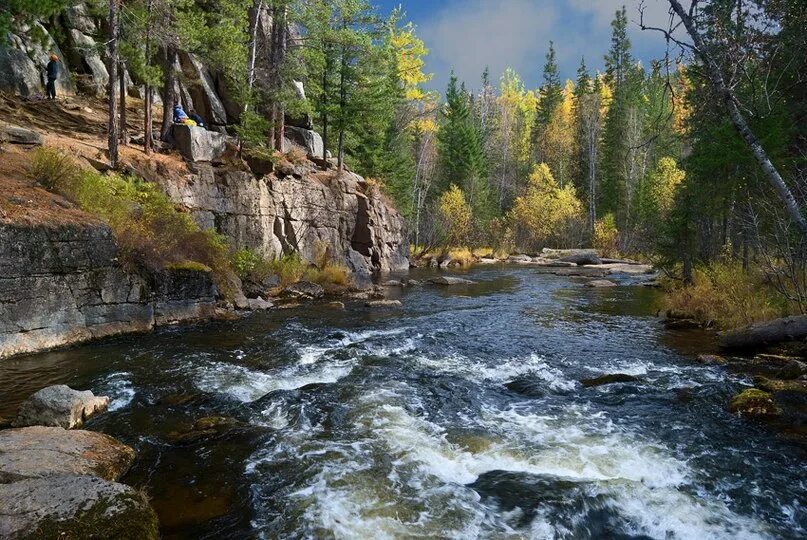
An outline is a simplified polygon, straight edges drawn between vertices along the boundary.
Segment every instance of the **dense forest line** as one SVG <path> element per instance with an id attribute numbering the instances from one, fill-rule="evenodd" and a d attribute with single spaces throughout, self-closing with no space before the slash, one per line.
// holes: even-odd
<path id="1" fill-rule="evenodd" d="M 311 115 L 324 138 L 325 154 L 371 178 L 394 200 L 408 221 L 415 255 L 455 247 L 486 248 L 506 252 L 593 245 L 605 253 L 648 258 L 668 272 L 672 307 L 707 323 L 734 325 L 804 310 L 807 297 L 804 239 L 805 158 L 807 150 L 806 40 L 807 6 L 798 0 L 713 0 L 687 5 L 672 0 L 669 28 L 642 28 L 668 42 L 668 55 L 645 65 L 634 56 L 629 37 L 631 18 L 643 27 L 642 4 L 615 12 L 610 49 L 603 51 L 604 71 L 589 69 L 600 59 L 581 59 L 576 81 L 561 80 L 552 42 L 543 60 L 543 84 L 528 89 L 520 75 L 509 69 L 495 82 L 486 69 L 478 81 L 460 81 L 453 75 L 443 96 L 423 89 L 431 77 L 424 70 L 427 48 L 400 10 L 384 17 L 368 0 L 113 0 L 93 5 L 110 23 L 107 51 L 112 79 L 125 73 L 146 86 L 146 118 L 151 118 L 152 96 L 159 92 L 165 104 L 173 101 L 176 50 L 190 50 L 222 74 L 243 110 L 237 125 L 227 127 L 241 138 L 244 152 L 270 155 L 283 149 L 283 121 L 290 115 Z M 0 9 L 0 27 L 55 15 L 66 1 L 15 0 Z M 260 50 L 256 36 L 266 9 L 273 19 L 270 49 Z M 117 134 L 115 85 L 110 86 L 110 156 L 114 165 Z M 171 123 L 170 107 L 164 107 L 163 136 Z M 303 99 L 295 81 L 304 81 L 307 99 Z M 146 129 L 145 146 L 149 151 L 151 130 Z"/>

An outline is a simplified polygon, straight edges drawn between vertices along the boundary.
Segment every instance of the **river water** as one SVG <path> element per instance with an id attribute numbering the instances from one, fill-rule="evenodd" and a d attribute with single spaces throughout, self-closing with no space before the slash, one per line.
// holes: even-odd
<path id="1" fill-rule="evenodd" d="M 152 335 L 128 337 L 0 363 L 0 415 L 10 415 L 27 395 L 47 384 L 62 383 L 112 396 L 111 411 L 90 421 L 89 428 L 108 433 L 137 448 L 139 460 L 123 481 L 146 489 L 159 513 L 165 538 L 803 538 L 807 527 L 804 448 L 776 437 L 763 427 L 727 413 L 726 403 L 747 381 L 693 360 L 709 343 L 702 335 L 666 332 L 654 315 L 658 292 L 640 287 L 589 289 L 567 278 L 539 274 L 528 268 L 478 268 L 468 275 L 478 284 L 456 288 L 412 287 L 401 293 L 403 309 L 373 310 L 349 303 L 347 310 L 309 306 L 254 315 L 241 320 L 165 330 Z M 204 416 L 234 417 L 234 427 L 208 439 L 178 441 L 175 434 Z M 639 381 L 584 389 L 579 380 L 610 373 L 635 374 Z"/>

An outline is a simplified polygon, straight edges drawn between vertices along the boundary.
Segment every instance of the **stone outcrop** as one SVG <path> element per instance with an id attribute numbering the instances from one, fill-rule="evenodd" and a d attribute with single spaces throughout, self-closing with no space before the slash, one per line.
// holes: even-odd
<path id="1" fill-rule="evenodd" d="M 192 162 L 216 162 L 221 160 L 225 153 L 226 149 L 226 136 L 220 133 L 208 130 L 201 127 L 182 124 L 174 124 L 172 132 L 175 146 L 182 156 L 186 159 Z"/>
<path id="2" fill-rule="evenodd" d="M 59 223 L 0 223 L 0 358 L 128 332 L 148 331 L 160 324 L 211 316 L 215 311 L 216 289 L 209 273 L 189 270 L 169 270 L 139 274 L 128 271 L 119 260 L 118 246 L 108 226 L 87 216 L 84 221 Z"/>
<path id="3" fill-rule="evenodd" d="M 31 426 L 23 428 L 9 429 L 0 431 L 0 485 L 27 479 L 48 477 L 55 475 L 90 475 L 111 481 L 117 480 L 128 471 L 135 458 L 134 450 L 105 434 L 80 430 L 68 430 L 58 427 Z"/>
<path id="4" fill-rule="evenodd" d="M 291 143 L 293 147 L 298 147 L 304 151 L 307 156 L 322 159 L 324 155 L 324 145 L 323 140 L 320 134 L 311 130 L 293 126 L 286 126 L 285 131 L 285 136 Z"/>
<path id="5" fill-rule="evenodd" d="M 125 485 L 111 482 L 92 476 L 50 476 L 52 477 L 24 480 L 10 484 L 0 485 L 0 537 L 14 539 L 71 538 L 126 538 L 148 540 L 159 538 L 157 516 L 143 494 Z"/>
<path id="6" fill-rule="evenodd" d="M 5 143 L 35 146 L 41 146 L 44 141 L 43 136 L 35 131 L 10 124 L 0 122 L 0 144 Z"/>
<path id="7" fill-rule="evenodd" d="M 80 427 L 83 423 L 97 412 L 103 412 L 108 408 L 109 398 L 105 396 L 94 396 L 91 391 L 76 391 L 65 385 L 55 385 L 41 389 L 21 404 L 13 424 L 15 427 L 36 426 L 54 426 L 69 429 Z"/>
<path id="8" fill-rule="evenodd" d="M 313 164 L 307 162 L 295 165 L 278 166 L 274 173 L 258 178 L 250 172 L 214 167 L 204 163 L 195 166 L 196 173 L 181 180 L 154 175 L 155 179 L 174 202 L 188 210 L 202 228 L 212 228 L 228 238 L 235 249 L 249 248 L 268 259 L 296 252 L 313 263 L 325 248 L 332 260 L 343 263 L 355 274 L 408 270 L 408 246 L 402 218 L 377 189 L 355 173 L 317 172 Z"/>

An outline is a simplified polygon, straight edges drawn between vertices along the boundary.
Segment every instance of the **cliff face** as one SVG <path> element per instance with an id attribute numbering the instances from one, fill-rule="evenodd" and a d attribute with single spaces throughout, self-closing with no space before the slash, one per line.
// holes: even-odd
<path id="1" fill-rule="evenodd" d="M 354 273 L 364 274 L 408 270 L 408 249 L 402 218 L 377 190 L 358 175 L 346 172 L 340 175 L 333 171 L 315 171 L 300 164 L 285 177 L 278 172 L 258 178 L 250 172 L 236 171 L 200 163 L 193 166 L 196 172 L 182 180 L 158 176 L 154 178 L 171 198 L 190 212 L 203 228 L 213 228 L 228 237 L 235 248 L 249 248 L 268 258 L 296 252 L 309 261 L 316 260 L 318 250 L 327 248 L 333 260 L 344 262 Z"/>
<path id="2" fill-rule="evenodd" d="M 122 333 L 149 331 L 159 325 L 185 320 L 213 316 L 216 290 L 208 273 L 179 270 L 170 270 L 145 276 L 127 271 L 118 260 L 118 248 L 110 229 L 104 224 L 88 218 L 87 222 L 51 224 L 0 223 L 0 357 L 36 351 Z"/>

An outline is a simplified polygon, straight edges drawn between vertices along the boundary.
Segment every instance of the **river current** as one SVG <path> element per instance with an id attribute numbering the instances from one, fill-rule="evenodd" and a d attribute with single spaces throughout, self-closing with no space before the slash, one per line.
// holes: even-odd
<path id="1" fill-rule="evenodd" d="M 412 287 L 400 292 L 403 308 L 378 310 L 348 303 L 346 311 L 316 305 L 256 314 L 240 320 L 177 328 L 0 362 L 0 415 L 12 415 L 20 401 L 44 385 L 62 383 L 112 397 L 110 411 L 91 420 L 88 428 L 103 431 L 136 448 L 139 460 L 123 481 L 148 491 L 166 538 L 656 538 L 804 538 L 807 526 L 804 448 L 726 411 L 727 400 L 750 381 L 693 360 L 709 343 L 697 334 L 667 332 L 655 316 L 657 292 L 643 287 L 587 288 L 569 278 L 540 274 L 528 268 L 478 268 L 466 274 L 478 284 L 454 288 Z M 207 415 L 234 418 L 233 426 L 212 437 L 178 440 L 176 435 Z M 580 380 L 612 373 L 635 375 L 638 380 L 584 389 Z"/>

